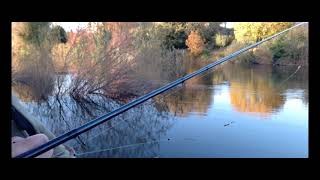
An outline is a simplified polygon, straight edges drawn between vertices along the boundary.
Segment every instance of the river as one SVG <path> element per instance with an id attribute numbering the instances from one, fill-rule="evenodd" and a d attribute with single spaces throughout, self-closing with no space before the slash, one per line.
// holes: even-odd
<path id="1" fill-rule="evenodd" d="M 295 74 L 297 67 L 274 67 L 261 65 L 245 66 L 225 65 L 186 82 L 182 85 L 162 95 L 156 97 L 83 134 L 78 138 L 65 143 L 75 149 L 79 157 L 88 158 L 115 157 L 158 157 L 162 158 L 177 157 L 292 157 L 308 157 L 308 69 L 304 67 L 299 69 Z M 91 95 L 80 100 L 76 100 L 67 94 L 53 95 L 46 102 L 39 102 L 29 97 L 26 92 L 28 88 L 12 87 L 18 95 L 24 107 L 31 113 L 38 118 L 56 135 L 60 135 L 98 116 L 115 109 L 123 104 L 99 95 Z M 200 63 L 189 70 L 191 72 L 205 65 Z M 68 75 L 65 83 L 72 81 L 72 76 Z"/>

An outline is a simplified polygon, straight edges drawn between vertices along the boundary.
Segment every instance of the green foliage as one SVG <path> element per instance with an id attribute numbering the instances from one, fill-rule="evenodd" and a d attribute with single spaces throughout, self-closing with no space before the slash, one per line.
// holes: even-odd
<path id="1" fill-rule="evenodd" d="M 52 49 L 53 46 L 58 43 L 66 43 L 67 41 L 67 35 L 64 29 L 60 26 L 53 26 L 51 29 L 51 23 L 49 22 L 24 22 L 18 33 L 18 35 L 22 38 L 26 45 L 31 45 L 38 49 Z"/>
<path id="2" fill-rule="evenodd" d="M 24 23 L 24 29 L 22 29 L 19 33 L 19 34 L 26 43 L 29 43 L 37 47 L 41 47 L 45 43 L 47 42 L 50 29 L 50 24 L 52 23 L 46 22 L 28 22 Z"/>
<path id="3" fill-rule="evenodd" d="M 291 31 L 285 36 L 280 37 L 276 39 L 271 43 L 269 48 L 272 51 L 274 63 L 286 64 L 295 64 L 299 62 L 307 63 L 308 55 L 308 31 L 307 27 L 298 27 L 298 28 Z"/>
<path id="4" fill-rule="evenodd" d="M 287 57 L 288 55 L 288 53 L 286 51 L 286 47 L 287 45 L 283 38 L 280 38 L 282 39 L 276 41 L 271 47 L 270 45 L 270 50 L 272 51 L 273 55 L 273 59 L 276 61 L 281 58 Z"/>
<path id="5" fill-rule="evenodd" d="M 145 23 L 137 29 L 134 33 L 136 46 L 144 46 L 150 43 L 160 43 L 162 48 L 171 50 L 174 49 L 187 49 L 186 42 L 189 34 L 193 31 L 197 31 L 206 45 L 212 43 L 212 37 L 219 31 L 220 27 L 220 22 L 193 22 L 189 23 L 183 22 L 163 22 L 161 23 Z"/>
<path id="6" fill-rule="evenodd" d="M 207 60 L 211 57 L 210 51 L 207 49 L 206 49 L 202 52 L 201 57 L 202 58 L 200 59 Z"/>
<path id="7" fill-rule="evenodd" d="M 170 50 L 175 49 L 184 49 L 186 48 L 185 41 L 187 37 L 183 27 L 183 24 L 177 23 L 163 23 L 157 24 L 149 23 L 142 26 L 141 26 L 136 29 L 133 34 L 134 38 L 134 42 L 135 47 L 140 48 L 146 47 L 149 46 L 153 46 L 159 43 L 162 48 Z"/>
<path id="8" fill-rule="evenodd" d="M 187 34 L 189 34 L 193 31 L 197 31 L 203 39 L 205 44 L 212 44 L 212 42 L 214 42 L 212 38 L 217 33 L 218 33 L 221 28 L 220 26 L 221 22 L 189 22 L 191 23 L 187 23 L 186 30 Z"/>
<path id="9" fill-rule="evenodd" d="M 162 47 L 166 48 L 167 49 L 183 49 L 187 48 L 185 44 L 185 40 L 187 39 L 187 35 L 185 31 L 185 29 L 186 23 L 182 22 L 165 22 L 167 23 L 162 23 L 158 26 L 159 30 L 163 36 L 162 37 Z"/>
<path id="10" fill-rule="evenodd" d="M 162 45 L 163 45 L 164 48 L 169 49 L 184 49 L 186 48 L 185 41 L 187 38 L 187 33 L 186 35 L 185 31 L 181 30 L 175 31 L 177 30 L 170 29 L 167 35 L 166 35 Z"/>
<path id="11" fill-rule="evenodd" d="M 53 26 L 50 33 L 51 39 L 52 42 L 59 43 L 66 43 L 68 39 L 67 37 L 67 33 L 65 31 L 61 26 L 57 25 L 58 26 Z"/>

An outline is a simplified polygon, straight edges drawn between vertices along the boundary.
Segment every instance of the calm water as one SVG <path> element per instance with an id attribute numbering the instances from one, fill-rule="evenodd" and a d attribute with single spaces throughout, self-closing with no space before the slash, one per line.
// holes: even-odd
<path id="1" fill-rule="evenodd" d="M 82 135 L 78 138 L 66 143 L 75 149 L 80 157 L 158 157 L 162 158 L 171 157 L 308 157 L 308 72 L 307 68 L 300 68 L 291 78 L 290 75 L 296 71 L 297 67 L 273 67 L 260 65 L 251 67 L 227 66 L 206 73 L 202 76 L 188 81 L 184 84 L 165 94 L 158 96 L 99 126 Z M 95 95 L 89 96 L 80 100 L 75 100 L 67 94 L 54 95 L 50 96 L 48 102 L 36 102 L 26 94 L 29 89 L 16 86 L 12 88 L 19 96 L 23 105 L 35 116 L 39 118 L 54 134 L 59 135 L 88 121 L 93 118 L 113 110 L 122 104 L 101 96 Z M 65 76 L 65 87 L 71 80 L 71 76 Z M 205 65 L 198 65 L 189 70 L 191 72 Z"/>

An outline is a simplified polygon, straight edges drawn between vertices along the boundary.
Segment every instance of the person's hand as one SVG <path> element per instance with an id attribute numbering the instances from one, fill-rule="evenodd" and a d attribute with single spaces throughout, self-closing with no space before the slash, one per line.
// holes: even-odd
<path id="1" fill-rule="evenodd" d="M 42 134 L 35 134 L 37 135 L 30 136 L 26 138 L 18 137 L 19 136 L 12 137 L 12 157 L 15 157 L 25 152 L 35 148 L 49 141 L 48 137 L 46 135 Z M 53 149 L 50 150 L 36 157 L 37 158 L 48 158 L 52 157 L 53 153 Z"/>

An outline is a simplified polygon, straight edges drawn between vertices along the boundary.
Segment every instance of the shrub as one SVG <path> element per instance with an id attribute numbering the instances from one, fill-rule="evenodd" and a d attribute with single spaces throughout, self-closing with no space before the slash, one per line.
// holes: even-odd
<path id="1" fill-rule="evenodd" d="M 201 59 L 206 60 L 208 60 L 211 56 L 210 51 L 207 49 L 206 49 L 202 52 Z"/>
<path id="2" fill-rule="evenodd" d="M 233 63 L 237 63 L 246 64 L 254 62 L 254 60 L 255 58 L 252 50 L 248 50 L 250 51 L 245 52 L 234 58 L 230 61 L 229 62 Z M 229 45 L 229 46 L 225 48 L 223 52 L 225 57 L 245 47 L 245 44 L 234 41 Z"/>
<path id="3" fill-rule="evenodd" d="M 160 48 L 160 44 L 155 44 L 152 46 L 146 47 L 140 50 L 135 57 L 133 61 L 135 62 L 135 69 L 136 74 L 140 77 L 138 79 L 159 80 L 166 80 L 170 81 L 174 80 L 178 77 L 182 76 L 184 72 L 184 61 L 188 61 L 189 58 L 184 50 L 169 50 Z"/>
<path id="4" fill-rule="evenodd" d="M 254 49 L 253 52 L 254 58 L 255 56 L 254 63 L 261 64 L 272 64 L 273 60 L 273 56 L 272 52 L 267 45 L 263 45 L 259 46 L 260 47 Z"/>
<path id="5" fill-rule="evenodd" d="M 224 47 L 230 44 L 233 40 L 234 39 L 233 36 L 229 35 L 223 35 L 219 33 L 213 37 L 215 40 L 215 45 L 219 47 Z"/>

